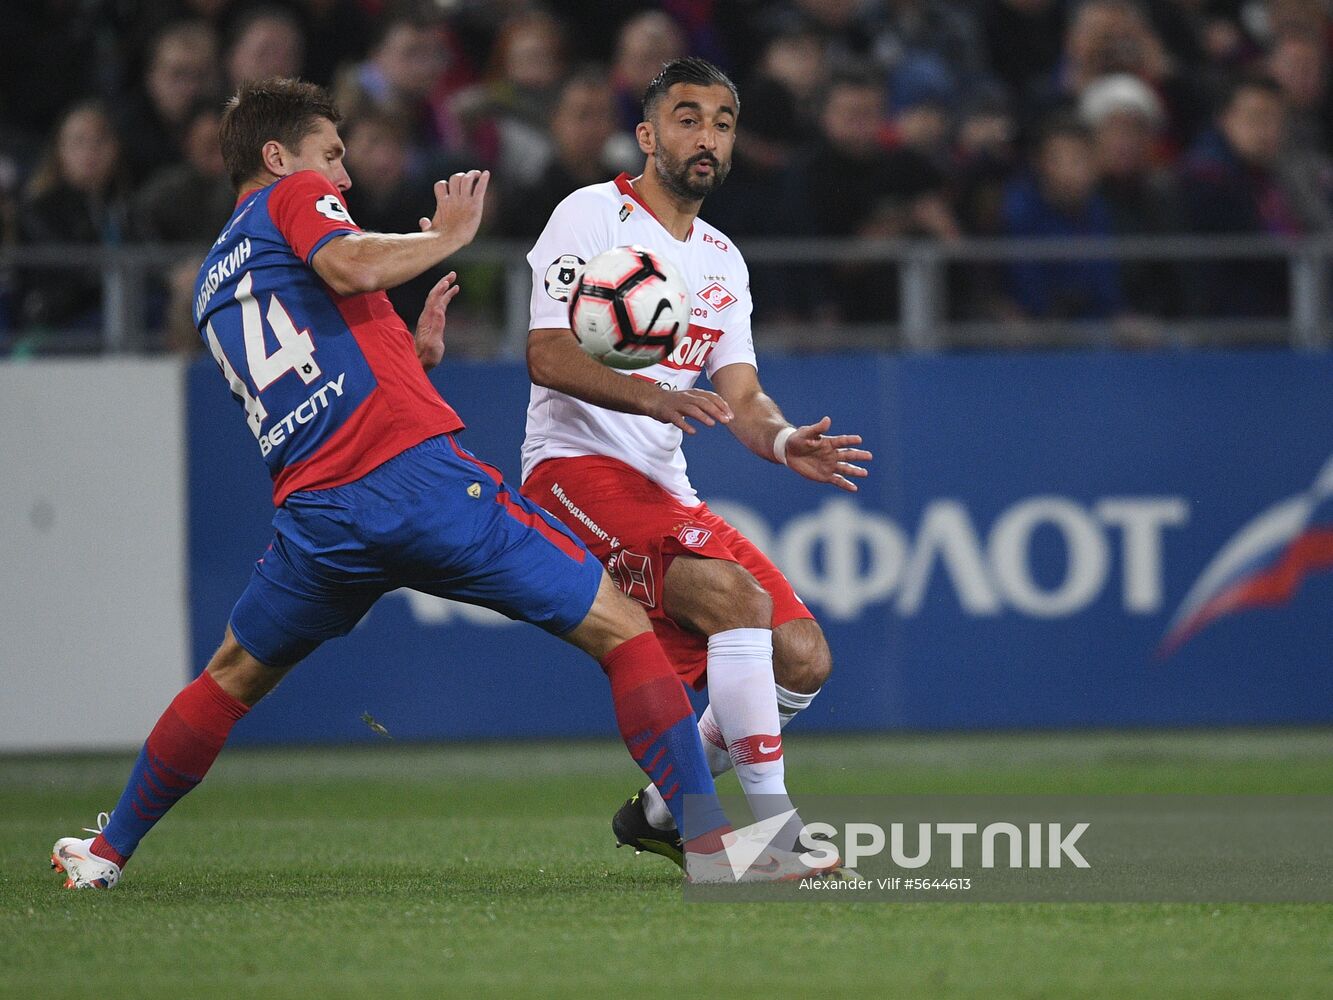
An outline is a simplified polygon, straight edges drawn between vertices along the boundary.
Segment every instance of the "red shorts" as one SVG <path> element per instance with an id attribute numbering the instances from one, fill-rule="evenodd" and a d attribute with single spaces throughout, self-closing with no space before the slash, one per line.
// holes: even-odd
<path id="1" fill-rule="evenodd" d="M 644 605 L 663 649 L 683 680 L 700 689 L 706 682 L 707 637 L 678 624 L 664 611 L 663 590 L 665 575 L 673 559 L 680 554 L 733 561 L 744 567 L 769 594 L 773 605 L 772 627 L 813 615 L 795 594 L 782 572 L 749 540 L 704 504 L 689 508 L 647 477 L 620 461 L 600 455 L 550 459 L 537 466 L 522 486 L 521 493 L 551 513 L 570 529 L 606 567 L 613 581 L 628 595 Z"/>

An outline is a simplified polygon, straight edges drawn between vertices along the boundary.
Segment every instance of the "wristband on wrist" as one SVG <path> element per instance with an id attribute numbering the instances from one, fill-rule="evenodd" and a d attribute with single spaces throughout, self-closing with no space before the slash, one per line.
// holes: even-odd
<path id="1" fill-rule="evenodd" d="M 779 464 L 787 465 L 787 456 L 786 451 L 789 438 L 795 433 L 797 428 L 793 426 L 787 426 L 778 432 L 775 438 L 773 446 L 773 453 L 776 460 Z"/>

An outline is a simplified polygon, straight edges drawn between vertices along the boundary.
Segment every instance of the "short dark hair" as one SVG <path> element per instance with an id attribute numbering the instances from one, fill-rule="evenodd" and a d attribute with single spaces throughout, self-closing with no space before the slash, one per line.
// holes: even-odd
<path id="1" fill-rule="evenodd" d="M 337 126 L 343 120 L 327 91 L 317 85 L 295 79 L 272 77 L 245 83 L 226 103 L 220 127 L 220 142 L 223 159 L 233 185 L 237 188 L 260 172 L 263 166 L 261 151 L 266 142 L 273 140 L 295 151 L 305 137 L 317 129 L 322 118 Z"/>
<path id="2" fill-rule="evenodd" d="M 735 103 L 735 110 L 738 114 L 740 103 L 736 86 L 722 70 L 706 60 L 696 57 L 684 57 L 667 62 L 645 90 L 642 103 L 644 120 L 649 120 L 661 99 L 671 87 L 677 84 L 689 84 L 703 86 L 721 85 L 729 89 Z"/>

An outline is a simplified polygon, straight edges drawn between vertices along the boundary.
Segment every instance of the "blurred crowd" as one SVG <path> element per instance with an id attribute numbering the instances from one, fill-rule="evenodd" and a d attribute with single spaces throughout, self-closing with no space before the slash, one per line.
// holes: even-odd
<path id="1" fill-rule="evenodd" d="M 0 75 L 0 238 L 9 243 L 165 243 L 207 246 L 227 219 L 234 201 L 216 143 L 221 101 L 244 80 L 271 75 L 301 76 L 331 87 L 344 113 L 352 215 L 363 228 L 410 232 L 430 205 L 430 181 L 460 168 L 489 167 L 495 175 L 483 236 L 530 241 L 567 192 L 643 166 L 632 135 L 643 89 L 666 59 L 694 53 L 721 64 L 740 86 L 741 110 L 733 171 L 702 214 L 733 237 L 1097 238 L 1181 233 L 1294 235 L 1328 231 L 1333 223 L 1333 17 L 1328 0 L 669 0 L 660 3 L 497 0 L 261 0 L 36 0 L 7 7 Z M 1135 317 L 1275 317 L 1289 309 L 1287 267 L 1278 259 L 1168 265 L 1091 259 L 956 267 L 948 274 L 948 313 L 958 319 L 1112 320 Z M 887 265 L 842 265 L 823 269 L 755 268 L 756 319 L 813 323 L 892 322 L 900 304 Z M 43 329 L 96 329 L 104 304 L 96 272 L 25 269 L 2 276 L 0 341 L 13 345 Z M 147 311 L 167 348 L 196 344 L 185 305 L 196 262 L 185 259 L 156 286 Z M 466 274 L 468 312 L 501 308 L 500 271 L 479 267 Z M 394 292 L 395 302 L 410 320 L 425 291 L 421 281 Z"/>

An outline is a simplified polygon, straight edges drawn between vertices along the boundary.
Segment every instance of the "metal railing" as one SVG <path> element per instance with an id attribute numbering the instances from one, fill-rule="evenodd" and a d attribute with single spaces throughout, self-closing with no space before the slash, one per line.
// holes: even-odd
<path id="1" fill-rule="evenodd" d="M 1287 316 L 1263 319 L 1145 318 L 1160 343 L 1189 346 L 1260 340 L 1313 351 L 1333 346 L 1333 318 L 1330 314 L 1330 271 L 1333 267 L 1333 234 L 1289 239 L 1253 236 L 1184 236 L 1101 239 L 965 239 L 951 242 L 919 240 L 767 239 L 746 240 L 743 251 L 753 276 L 770 267 L 792 270 L 858 265 L 885 266 L 884 281 L 896 281 L 898 314 L 873 323 L 835 324 L 828 337 L 829 344 L 890 347 L 919 352 L 963 347 L 1050 344 L 1102 346 L 1116 339 L 1114 322 L 950 319 L 947 299 L 950 268 L 999 265 L 1012 262 L 1113 260 L 1123 263 L 1154 262 L 1176 266 L 1223 261 L 1285 261 L 1289 304 Z M 150 284 L 175 265 L 203 256 L 200 246 L 140 246 L 51 245 L 0 247 L 0 271 L 60 269 L 99 270 L 102 288 L 100 349 L 108 353 L 141 353 L 149 346 L 146 306 Z M 486 265 L 500 269 L 504 275 L 499 315 L 487 333 L 488 353 L 521 356 L 527 330 L 531 274 L 525 259 L 529 243 L 485 240 L 451 257 L 449 267 Z M 756 337 L 766 345 L 809 349 L 821 340 L 809 322 L 756 322 Z"/>

